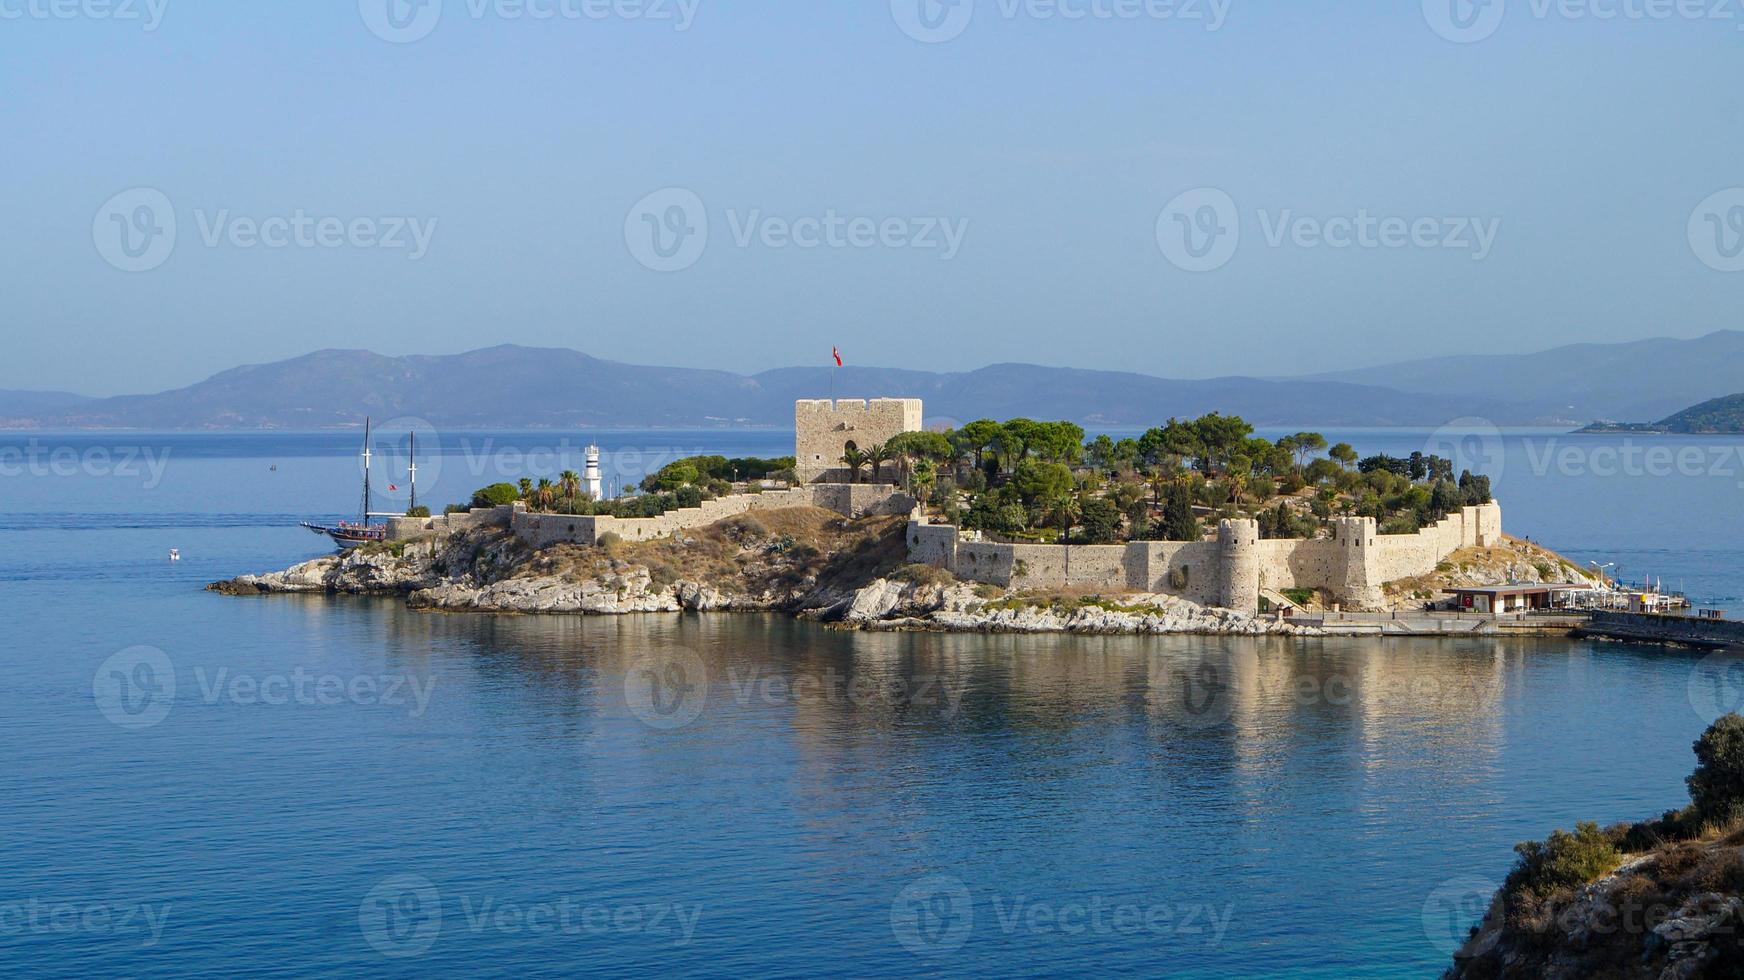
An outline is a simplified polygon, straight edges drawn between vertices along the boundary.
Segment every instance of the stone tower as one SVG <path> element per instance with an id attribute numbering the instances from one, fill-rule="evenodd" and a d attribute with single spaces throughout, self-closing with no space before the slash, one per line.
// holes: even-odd
<path id="1" fill-rule="evenodd" d="M 1377 530 L 1376 519 L 1368 517 L 1343 517 L 1333 521 L 1333 535 L 1342 569 L 1335 572 L 1338 583 L 1334 590 L 1340 601 L 1349 608 L 1358 610 L 1379 608 L 1383 603 L 1384 570 L 1377 567 L 1375 550 Z"/>
<path id="2" fill-rule="evenodd" d="M 1226 519 L 1219 523 L 1218 534 L 1221 587 L 1220 604 L 1226 608 L 1247 613 L 1254 613 L 1258 611 L 1260 579 L 1258 546 L 1259 532 L 1257 521 L 1250 519 Z"/>
<path id="3" fill-rule="evenodd" d="M 796 472 L 801 483 L 848 483 L 850 474 L 840 461 L 849 446 L 865 451 L 874 445 L 887 443 L 893 436 L 922 429 L 923 409 L 921 399 L 886 399 L 870 400 L 801 400 L 796 403 Z"/>

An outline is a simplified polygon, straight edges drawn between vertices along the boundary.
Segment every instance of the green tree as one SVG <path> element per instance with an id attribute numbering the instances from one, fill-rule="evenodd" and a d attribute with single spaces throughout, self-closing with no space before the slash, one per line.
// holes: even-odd
<path id="1" fill-rule="evenodd" d="M 1693 745 L 1698 764 L 1686 781 L 1692 801 L 1697 811 L 1704 819 L 1714 821 L 1729 821 L 1744 814 L 1744 718 L 1736 713 L 1730 713 L 1716 720 Z"/>
<path id="2" fill-rule="evenodd" d="M 1192 510 L 1191 490 L 1185 481 L 1176 481 L 1170 486 L 1163 514 L 1162 531 L 1164 540 L 1179 541 L 1197 541 L 1202 536 L 1199 524 Z"/>
<path id="3" fill-rule="evenodd" d="M 476 490 L 471 499 L 471 506 L 477 508 L 487 508 L 506 505 L 523 498 L 516 486 L 508 483 L 498 483 Z"/>
<path id="4" fill-rule="evenodd" d="M 1340 443 L 1333 446 L 1329 451 L 1330 458 L 1347 468 L 1356 464 L 1359 455 L 1349 443 Z"/>
<path id="5" fill-rule="evenodd" d="M 980 470 L 984 463 L 984 455 L 992 446 L 1000 434 L 1001 428 L 1000 424 L 990 419 L 981 419 L 967 424 L 955 432 L 953 440 L 966 452 L 973 456 L 975 468 Z"/>
<path id="6" fill-rule="evenodd" d="M 577 497 L 580 493 L 581 485 L 581 476 L 574 470 L 564 470 L 559 475 L 558 484 L 560 491 L 565 498 L 571 511 L 574 509 Z"/>
<path id="7" fill-rule="evenodd" d="M 1011 487 L 1019 496 L 1023 503 L 1031 507 L 1042 506 L 1060 496 L 1069 493 L 1073 486 L 1072 470 L 1062 464 L 1027 459 L 1018 464 L 1011 479 Z"/>
<path id="8" fill-rule="evenodd" d="M 849 469 L 849 477 L 850 483 L 858 482 L 859 471 L 868 464 L 868 455 L 850 443 L 839 460 Z"/>
<path id="9" fill-rule="evenodd" d="M 1323 434 L 1315 432 L 1301 432 L 1292 437 L 1294 445 L 1291 451 L 1294 455 L 1296 460 L 1296 465 L 1299 470 L 1305 468 L 1310 457 L 1317 453 L 1327 449 L 1327 441 Z"/>
<path id="10" fill-rule="evenodd" d="M 882 466 L 894 457 L 887 445 L 881 444 L 874 444 L 865 451 L 865 457 L 868 464 L 873 468 L 873 483 L 882 483 Z"/>
<path id="11" fill-rule="evenodd" d="M 1079 517 L 1083 531 L 1083 539 L 1089 544 L 1108 544 L 1118 542 L 1123 512 L 1115 501 L 1103 496 L 1094 496 L 1086 499 L 1081 504 Z"/>

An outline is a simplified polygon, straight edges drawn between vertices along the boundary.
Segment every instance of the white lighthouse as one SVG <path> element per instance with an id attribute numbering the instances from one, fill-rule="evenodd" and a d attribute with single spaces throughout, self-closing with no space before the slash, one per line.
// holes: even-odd
<path id="1" fill-rule="evenodd" d="M 589 445 L 586 450 L 584 479 L 587 493 L 596 501 L 603 500 L 600 464 L 600 448 L 596 445 Z"/>

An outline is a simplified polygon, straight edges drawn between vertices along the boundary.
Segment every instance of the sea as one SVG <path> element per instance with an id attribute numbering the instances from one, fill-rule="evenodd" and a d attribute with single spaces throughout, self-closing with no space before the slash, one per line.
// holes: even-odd
<path id="1" fill-rule="evenodd" d="M 298 522 L 352 518 L 361 507 L 360 433 L 0 433 L 0 973 L 18 976 L 919 976 L 1424 977 L 1439 974 L 1511 865 L 1513 844 L 1583 820 L 1638 820 L 1683 805 L 1693 739 L 1737 698 L 1728 663 L 1696 651 L 1551 638 L 1311 639 L 960 636 L 844 632 L 770 615 L 659 615 L 606 618 L 426 614 L 386 598 L 217 596 L 206 583 L 303 562 L 330 549 Z M 1491 478 L 1508 530 L 1628 580 L 1649 582 L 1744 616 L 1744 439 L 1499 430 L 1476 423 L 1437 430 L 1326 431 L 1366 453 L 1436 452 Z M 485 484 L 580 470 L 586 445 L 602 446 L 608 483 L 620 487 L 684 454 L 787 455 L 791 431 L 438 432 L 412 422 L 376 428 L 371 487 L 383 511 L 410 504 L 408 435 L 418 436 L 418 500 L 438 510 Z"/>

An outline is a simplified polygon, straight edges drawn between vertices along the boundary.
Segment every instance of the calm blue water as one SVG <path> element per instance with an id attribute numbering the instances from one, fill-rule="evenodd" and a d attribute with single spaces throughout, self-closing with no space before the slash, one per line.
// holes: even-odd
<path id="1" fill-rule="evenodd" d="M 1562 641 L 1309 642 L 846 635 L 772 617 L 498 618 L 413 614 L 394 601 L 311 598 L 229 599 L 200 591 L 206 581 L 313 557 L 324 549 L 295 519 L 349 514 L 356 491 L 355 435 L 24 435 L 0 438 L 0 670 L 0 827 L 0 971 L 24 976 L 364 973 L 368 975 L 980 975 L 1423 976 L 1436 974 L 1482 891 L 1507 872 L 1513 843 L 1580 819 L 1636 819 L 1678 804 L 1704 714 L 1696 654 Z M 1622 438 L 1477 433 L 1468 452 L 1495 465 L 1509 530 L 1721 602 L 1739 594 L 1738 464 L 1690 472 L 1593 475 Z M 512 433 L 444 437 L 440 467 L 427 457 L 421 495 L 439 506 L 483 483 L 580 467 L 581 437 Z M 611 474 L 626 480 L 676 453 L 777 454 L 788 433 L 600 433 Z M 1420 449 L 1429 433 L 1335 433 L 1367 452 Z M 1737 442 L 1646 440 L 1648 446 L 1737 452 Z M 1194 682 L 1209 663 L 1230 683 L 1208 701 Z M 128 471 L 119 458 L 140 448 L 165 465 Z M 1585 462 L 1543 456 L 1573 444 Z"/>

